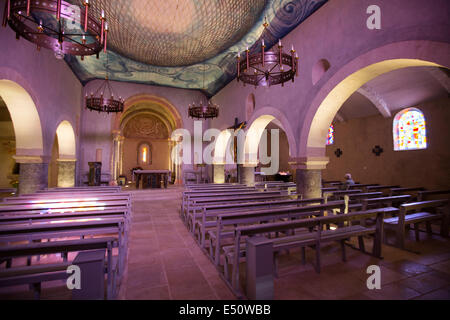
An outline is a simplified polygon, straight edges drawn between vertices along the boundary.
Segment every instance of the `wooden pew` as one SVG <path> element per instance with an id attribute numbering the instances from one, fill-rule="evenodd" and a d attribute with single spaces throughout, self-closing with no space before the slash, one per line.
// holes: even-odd
<path id="1" fill-rule="evenodd" d="M 22 204 L 0 205 L 0 215 L 36 214 L 48 214 L 68 212 L 85 211 L 99 211 L 121 207 L 121 208 L 126 207 L 128 210 L 127 216 L 131 215 L 130 201 L 126 200 L 117 200 L 105 201 L 99 200 L 101 201 L 83 201 L 63 202 L 65 203 L 57 202 L 46 203 Z"/>
<path id="2" fill-rule="evenodd" d="M 325 186 L 333 184 L 333 186 L 339 185 L 343 183 L 342 182 L 337 180 L 329 181 L 322 180 L 322 186 L 324 186 L 325 188 Z"/>
<path id="3" fill-rule="evenodd" d="M 64 187 L 46 188 L 42 190 L 38 190 L 37 193 L 44 192 L 44 193 L 49 191 L 54 192 L 74 192 L 83 191 L 87 192 L 100 191 L 121 192 L 122 188 L 119 186 L 82 186 L 80 187 Z"/>
<path id="4" fill-rule="evenodd" d="M 338 210 L 343 213 L 345 209 L 345 205 L 344 201 L 335 201 L 324 204 L 300 207 L 294 206 L 288 207 L 264 209 L 246 212 L 246 211 L 233 214 L 218 214 L 216 221 L 216 227 L 208 232 L 210 246 L 210 253 L 216 265 L 220 265 L 220 254 L 222 247 L 222 240 L 233 236 L 235 227 L 242 224 L 252 224 L 283 219 L 295 219 L 312 216 L 322 216 L 327 211 Z"/>
<path id="5" fill-rule="evenodd" d="M 386 230 L 392 230 L 396 232 L 396 244 L 400 249 L 405 249 L 405 233 L 406 225 L 414 224 L 416 241 L 419 241 L 419 224 L 425 222 L 427 226 L 427 232 L 431 234 L 431 221 L 441 220 L 441 236 L 448 237 L 450 212 L 449 201 L 447 198 L 442 200 L 435 200 L 416 202 L 404 204 L 400 205 L 400 211 L 397 217 L 388 218 L 384 219 L 385 226 Z"/>
<path id="6" fill-rule="evenodd" d="M 445 198 L 449 199 L 450 197 L 450 189 L 445 189 L 447 190 L 437 190 L 423 191 L 419 191 L 417 194 L 417 200 L 418 202 L 422 201 L 431 200 L 436 200 Z"/>
<path id="7" fill-rule="evenodd" d="M 242 211 L 248 212 L 252 210 L 257 210 L 275 208 L 280 207 L 301 206 L 309 204 L 324 204 L 324 198 L 313 198 L 311 199 L 299 199 L 277 200 L 272 201 L 256 202 L 232 204 L 220 204 L 206 205 L 202 207 L 202 211 L 197 215 L 194 213 L 195 222 L 193 231 L 195 236 L 195 230 L 197 229 L 199 233 L 198 239 L 202 248 L 205 248 L 206 236 L 208 228 L 216 227 L 216 219 L 219 214 L 234 213 Z"/>
<path id="8" fill-rule="evenodd" d="M 411 199 L 411 195 L 400 195 L 398 196 L 380 197 L 364 199 L 362 201 L 362 210 L 364 211 L 372 208 L 389 207 L 398 207 L 402 204 L 407 202 Z"/>
<path id="9" fill-rule="evenodd" d="M 209 198 L 203 198 L 193 199 L 190 203 L 189 208 L 187 211 L 186 216 L 187 222 L 192 221 L 192 216 L 197 213 L 201 212 L 203 207 L 206 205 L 210 205 L 233 204 L 241 204 L 259 202 L 267 202 L 286 199 L 295 199 L 299 196 L 275 192 L 261 192 L 260 194 L 250 195 L 236 195 L 227 197 Z M 190 224 L 188 227 L 192 227 Z"/>
<path id="10" fill-rule="evenodd" d="M 239 187 L 237 188 L 218 189 L 200 190 L 186 190 L 182 193 L 181 212 L 183 214 L 185 213 L 186 207 L 189 199 L 193 197 L 199 196 L 204 194 L 207 195 L 211 194 L 215 195 L 228 194 L 240 194 L 244 192 L 259 192 L 253 187 Z"/>
<path id="11" fill-rule="evenodd" d="M 351 190 L 346 190 L 328 191 L 323 193 L 323 197 L 327 199 L 329 198 L 331 200 L 337 200 L 343 196 L 357 193 L 362 193 L 362 190 L 360 189 L 355 189 Z"/>
<path id="12" fill-rule="evenodd" d="M 106 237 L 102 238 L 70 240 L 24 244 L 0 246 L 0 259 L 7 260 L 22 257 L 47 255 L 50 254 L 57 254 L 63 252 L 67 257 L 69 252 L 79 252 L 103 249 L 107 251 L 107 264 L 105 270 L 107 277 L 107 298 L 110 299 L 114 298 L 116 294 L 116 274 L 117 270 L 112 257 L 112 248 L 116 246 L 117 238 L 111 237 Z M 39 284 L 45 281 L 55 280 L 47 273 L 45 268 L 22 268 L 19 270 L 22 278 L 17 279 L 13 268 L 0 271 L 0 283 L 7 285 L 11 285 L 21 281 L 30 283 L 35 283 Z"/>
<path id="13" fill-rule="evenodd" d="M 409 187 L 407 188 L 391 188 L 389 194 L 389 196 L 393 196 L 398 195 L 408 194 L 412 196 L 412 200 L 417 200 L 417 192 L 426 190 L 422 187 Z"/>
<path id="14" fill-rule="evenodd" d="M 345 240 L 352 237 L 358 237 L 360 250 L 365 253 L 364 240 L 364 236 L 371 235 L 375 238 L 372 253 L 374 257 L 381 258 L 382 251 L 383 223 L 384 214 L 398 212 L 398 209 L 391 207 L 331 216 L 323 216 L 312 218 L 247 226 L 238 226 L 234 232 L 234 241 L 233 250 L 229 251 L 227 259 L 232 263 L 232 286 L 236 292 L 239 288 L 239 259 L 246 256 L 245 252 L 246 248 L 242 244 L 242 238 L 247 238 L 259 235 L 276 233 L 299 230 L 306 230 L 302 233 L 266 240 L 272 244 L 273 248 L 272 260 L 265 263 L 276 265 L 276 256 L 280 251 L 297 247 L 302 248 L 302 263 L 306 262 L 305 248 L 308 246 L 314 247 L 316 254 L 316 260 L 315 269 L 318 274 L 321 270 L 321 258 L 320 249 L 322 244 L 335 241 L 340 242 L 342 251 L 342 260 L 346 262 L 345 244 Z M 352 222 L 364 220 L 369 218 L 375 218 L 377 222 L 375 226 L 369 227 L 365 227 L 360 224 L 352 224 Z M 324 230 L 324 226 L 334 224 L 340 227 L 334 230 Z"/>
<path id="15" fill-rule="evenodd" d="M 127 236 L 125 226 L 125 220 L 123 217 L 115 218 L 96 218 L 92 217 L 88 219 L 58 220 L 47 221 L 49 223 L 42 223 L 29 225 L 4 225 L 0 227 L 0 243 L 7 243 L 25 241 L 33 241 L 46 239 L 49 241 L 52 239 L 58 239 L 70 237 L 79 237 L 83 238 L 93 236 L 112 234 L 116 235 L 118 239 L 119 257 L 119 269 L 121 274 L 123 270 L 126 257 L 127 245 Z"/>
<path id="16" fill-rule="evenodd" d="M 361 189 L 364 191 L 362 192 L 367 191 L 366 188 L 369 187 L 373 186 L 377 186 L 380 184 L 352 184 L 354 185 L 349 185 L 348 188 L 349 190 L 356 189 Z"/>
<path id="17" fill-rule="evenodd" d="M 389 195 L 390 189 L 393 188 L 397 188 L 401 186 L 397 185 L 379 185 L 377 186 L 369 186 L 365 187 L 365 191 L 368 192 L 376 192 L 380 191 L 383 192 L 384 195 Z"/>
<path id="18" fill-rule="evenodd" d="M 248 191 L 242 192 L 236 191 L 238 192 L 220 193 L 205 193 L 192 195 L 188 195 L 186 199 L 182 205 L 185 211 L 182 211 L 185 221 L 186 221 L 187 216 L 191 210 L 191 208 L 196 206 L 196 203 L 203 201 L 206 202 L 223 202 L 229 200 L 237 199 L 242 198 L 255 198 L 268 196 L 273 195 L 282 195 L 282 192 L 278 191 L 267 191 L 263 192 L 259 191 Z"/>
<path id="19" fill-rule="evenodd" d="M 0 203 L 0 206 L 4 204 L 8 205 L 17 204 L 44 203 L 74 202 L 91 201 L 99 201 L 124 200 L 129 201 L 131 206 L 131 195 L 127 193 L 102 193 L 98 194 L 94 193 L 84 194 L 75 193 L 70 195 L 64 194 L 54 193 L 56 194 L 38 194 L 7 198 L 4 199 L 3 203 Z"/>

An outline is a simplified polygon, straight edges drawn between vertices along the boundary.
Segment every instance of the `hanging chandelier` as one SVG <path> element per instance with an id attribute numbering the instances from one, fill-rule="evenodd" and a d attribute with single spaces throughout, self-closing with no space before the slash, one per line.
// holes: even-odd
<path id="1" fill-rule="evenodd" d="M 92 111 L 111 113 L 116 113 L 123 112 L 124 108 L 124 99 L 120 96 L 118 100 L 114 98 L 114 94 L 110 83 L 108 79 L 108 72 L 109 60 L 107 54 L 106 73 L 105 79 L 103 82 L 95 92 L 95 94 L 93 91 L 89 97 L 86 93 L 85 101 L 86 99 L 86 108 Z M 110 94 L 108 96 L 106 91 Z"/>
<path id="2" fill-rule="evenodd" d="M 197 106 L 194 102 L 191 106 L 191 104 L 189 104 L 189 117 L 198 119 L 202 119 L 213 118 L 218 117 L 219 113 L 219 107 L 211 101 L 209 100 L 204 106 L 202 101 Z"/>
<path id="3" fill-rule="evenodd" d="M 194 101 L 193 104 L 189 104 L 188 109 L 188 111 L 189 117 L 199 119 L 205 119 L 218 117 L 219 113 L 219 107 L 216 103 L 215 105 L 211 100 L 207 100 L 207 101 L 204 106 L 202 100 L 197 106 Z M 205 90 L 205 84 L 204 86 L 205 78 L 205 67 L 203 67 L 203 90 Z"/>
<path id="4" fill-rule="evenodd" d="M 293 46 L 289 54 L 283 52 L 283 47 L 280 39 L 278 42 L 277 51 L 265 51 L 266 47 L 263 38 L 261 41 L 261 50 L 258 52 L 250 53 L 248 46 L 245 52 L 243 59 L 241 59 L 240 53 L 237 54 L 237 82 L 242 81 L 245 87 L 245 83 L 256 86 L 268 86 L 280 84 L 284 87 L 284 83 L 290 80 L 294 83 L 294 79 L 298 74 L 298 56 Z M 263 35 L 267 30 L 268 23 L 265 19 Z"/>
<path id="5" fill-rule="evenodd" d="M 103 47 L 106 53 L 106 45 L 108 29 L 103 10 L 99 22 L 91 16 L 89 16 L 89 0 L 84 0 L 83 4 L 84 8 L 72 4 L 61 0 L 7 0 L 6 2 L 3 23 L 4 28 L 8 24 L 16 33 L 16 39 L 22 37 L 31 42 L 36 44 L 38 51 L 42 47 L 47 48 L 55 52 L 55 57 L 61 59 L 67 54 L 78 56 L 83 60 L 84 56 L 96 54 L 99 59 L 99 53 Z"/>

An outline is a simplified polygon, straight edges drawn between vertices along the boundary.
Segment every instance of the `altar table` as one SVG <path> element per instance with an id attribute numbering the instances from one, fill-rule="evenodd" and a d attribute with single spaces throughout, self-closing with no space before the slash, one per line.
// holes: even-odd
<path id="1" fill-rule="evenodd" d="M 134 173 L 136 176 L 136 189 L 157 188 L 162 188 L 162 184 L 167 189 L 168 182 L 171 172 L 170 170 L 135 170 Z"/>

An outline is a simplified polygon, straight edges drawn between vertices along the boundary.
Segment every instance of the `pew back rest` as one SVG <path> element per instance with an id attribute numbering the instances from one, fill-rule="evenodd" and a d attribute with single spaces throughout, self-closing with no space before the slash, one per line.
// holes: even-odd
<path id="1" fill-rule="evenodd" d="M 326 204 L 306 206 L 301 207 L 295 206 L 289 207 L 275 208 L 236 213 L 234 214 L 219 214 L 217 220 L 216 226 L 218 231 L 225 226 L 232 225 L 236 225 L 244 223 L 254 223 L 267 220 L 272 220 L 286 215 L 291 216 L 299 215 L 300 214 L 306 216 L 315 215 L 322 216 L 325 211 L 330 211 L 334 209 L 339 209 L 342 213 L 345 208 L 345 204 L 344 201 L 334 201 Z"/>
<path id="2" fill-rule="evenodd" d="M 385 208 L 380 208 L 339 215 L 316 217 L 289 221 L 269 223 L 265 224 L 248 226 L 240 226 L 235 229 L 235 235 L 244 236 L 254 236 L 260 234 L 298 229 L 309 228 L 314 228 L 317 230 L 322 230 L 323 226 L 331 224 L 344 225 L 344 222 L 362 221 L 370 218 L 377 217 L 382 221 L 385 214 L 393 214 L 398 212 L 399 208 L 390 207 Z"/>
<path id="3" fill-rule="evenodd" d="M 399 206 L 404 203 L 410 200 L 412 196 L 408 195 L 401 195 L 397 196 L 393 196 L 383 197 L 373 198 L 363 199 L 362 202 L 363 205 L 362 208 L 363 211 L 369 209 L 369 208 L 380 207 L 384 207 Z"/>
<path id="4" fill-rule="evenodd" d="M 417 201 L 436 200 L 442 199 L 445 198 L 450 199 L 450 189 L 445 189 L 447 190 L 439 190 L 423 191 L 419 191 L 417 194 Z"/>

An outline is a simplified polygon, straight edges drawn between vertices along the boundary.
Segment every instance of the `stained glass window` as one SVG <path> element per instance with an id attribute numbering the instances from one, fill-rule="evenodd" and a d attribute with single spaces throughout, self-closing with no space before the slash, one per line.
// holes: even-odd
<path id="1" fill-rule="evenodd" d="M 326 145 L 332 145 L 334 142 L 334 128 L 332 124 L 331 124 L 328 130 L 327 138 L 326 143 Z"/>
<path id="2" fill-rule="evenodd" d="M 419 109 L 413 108 L 407 108 L 398 113 L 394 118 L 393 127 L 394 151 L 405 150 L 426 149 L 427 145 L 426 134 L 426 123 L 424 115 Z"/>

